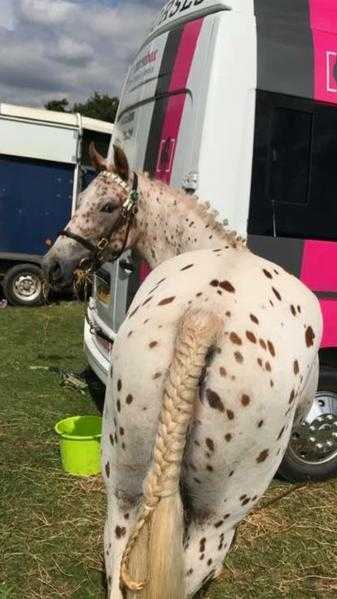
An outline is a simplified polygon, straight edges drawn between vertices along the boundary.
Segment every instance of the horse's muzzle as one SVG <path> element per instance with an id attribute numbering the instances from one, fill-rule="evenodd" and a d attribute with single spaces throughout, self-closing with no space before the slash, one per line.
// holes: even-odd
<path id="1" fill-rule="evenodd" d="M 48 254 L 42 259 L 42 267 L 45 278 L 48 282 L 51 287 L 55 289 L 59 289 L 68 287 L 72 284 L 73 278 L 73 270 L 70 265 L 68 265 L 57 257 L 55 256 L 48 256 Z"/>

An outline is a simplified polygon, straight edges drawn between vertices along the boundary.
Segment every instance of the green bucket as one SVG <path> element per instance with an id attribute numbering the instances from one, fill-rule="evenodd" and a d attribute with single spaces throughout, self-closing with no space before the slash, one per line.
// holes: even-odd
<path id="1" fill-rule="evenodd" d="M 98 416 L 74 416 L 59 421 L 55 426 L 55 431 L 60 437 L 60 450 L 63 469 L 70 474 L 80 476 L 85 476 L 96 475 L 101 471 L 100 456 L 100 446 L 102 419 Z"/>

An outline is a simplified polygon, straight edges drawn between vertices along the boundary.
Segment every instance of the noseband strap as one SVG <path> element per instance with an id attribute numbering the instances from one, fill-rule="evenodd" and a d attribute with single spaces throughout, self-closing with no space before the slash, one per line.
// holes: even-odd
<path id="1" fill-rule="evenodd" d="M 109 245 L 111 236 L 119 227 L 125 223 L 127 225 L 125 237 L 121 250 L 114 255 L 112 261 L 116 261 L 121 256 L 125 249 L 133 217 L 137 211 L 137 203 L 139 199 L 138 182 L 138 175 L 134 171 L 133 176 L 133 183 L 127 199 L 122 206 L 120 215 L 106 237 L 102 237 L 96 245 L 81 236 L 74 233 L 69 230 L 63 230 L 58 233 L 58 236 L 63 236 L 68 238 L 74 240 L 90 251 L 92 266 L 94 270 L 102 263 L 104 252 Z"/>
<path id="2" fill-rule="evenodd" d="M 67 230 L 63 230 L 58 233 L 58 236 L 63 236 L 72 239 L 76 241 L 91 252 L 95 252 L 96 251 L 96 247 L 94 244 L 80 236 Z"/>

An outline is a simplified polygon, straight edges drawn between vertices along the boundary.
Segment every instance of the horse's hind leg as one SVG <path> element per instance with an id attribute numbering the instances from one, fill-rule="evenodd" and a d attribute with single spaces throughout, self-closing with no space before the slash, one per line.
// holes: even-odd
<path id="1" fill-rule="evenodd" d="M 224 489 L 227 484 L 228 497 L 230 497 L 230 485 L 228 481 L 228 472 L 225 467 L 210 471 L 199 463 L 194 451 L 190 448 L 186 455 L 187 459 L 183 469 L 184 506 L 187 523 L 184 538 L 184 555 L 185 575 L 187 596 L 192 597 L 206 582 L 219 576 L 222 571 L 224 559 L 231 545 L 239 518 L 235 518 L 229 511 Z M 201 427 L 206 438 L 210 436 L 207 424 Z M 220 452 L 226 451 L 219 447 Z M 214 430 L 211 424 L 210 430 Z"/>
<path id="2" fill-rule="evenodd" d="M 191 597 L 202 587 L 209 581 L 219 576 L 222 570 L 224 560 L 232 542 L 235 532 L 235 528 L 231 527 L 226 527 L 223 521 L 223 512 L 221 513 L 215 513 L 210 517 L 203 521 L 192 520 L 187 530 L 184 546 L 185 571 L 187 596 Z"/>
<path id="3" fill-rule="evenodd" d="M 107 599 L 122 599 L 123 596 L 119 587 L 119 566 L 121 559 L 132 524 L 134 517 L 132 510 L 124 511 L 115 499 L 111 497 L 109 503 L 104 533 L 104 551 L 106 575 L 108 592 Z M 125 517 L 127 515 L 127 521 Z"/>
<path id="4" fill-rule="evenodd" d="M 120 576 L 121 560 L 131 532 L 134 527 L 139 501 L 143 493 L 143 483 L 151 461 L 152 450 L 154 445 L 154 432 L 150 428 L 152 420 L 158 419 L 159 405 L 156 413 L 156 406 L 152 406 L 151 417 L 147 416 L 151 410 L 139 413 L 139 406 L 136 401 L 128 404 L 125 397 L 121 402 L 122 397 L 116 394 L 116 385 L 109 379 L 107 387 L 103 418 L 102 437 L 102 469 L 107 495 L 107 514 L 104 538 L 104 550 L 106 573 L 109 590 L 108 599 L 124 599 L 124 595 L 120 589 Z M 137 556 L 137 574 L 132 573 L 137 581 L 142 575 L 138 573 L 144 570 L 141 556 Z"/>
<path id="5" fill-rule="evenodd" d="M 123 594 L 120 589 L 120 563 L 130 532 L 133 528 L 136 516 L 137 504 L 139 497 L 142 493 L 142 484 L 146 471 L 146 466 L 133 468 L 133 456 L 128 454 L 122 447 L 116 411 L 114 405 L 111 380 L 109 380 L 107 387 L 102 430 L 102 470 L 107 496 L 107 513 L 104 534 L 104 553 L 108 593 L 108 599 L 123 599 Z"/>
<path id="6" fill-rule="evenodd" d="M 108 500 L 108 507 L 104 533 L 104 542 L 105 562 L 108 592 L 107 599 L 122 599 L 124 596 L 120 589 L 120 566 L 123 553 L 129 536 L 134 524 L 136 515 L 136 507 L 123 498 L 117 498 L 111 494 Z"/>

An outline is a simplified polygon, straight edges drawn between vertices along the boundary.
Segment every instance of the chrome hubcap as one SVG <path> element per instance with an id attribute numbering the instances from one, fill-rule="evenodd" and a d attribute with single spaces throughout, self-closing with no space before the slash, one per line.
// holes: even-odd
<path id="1" fill-rule="evenodd" d="M 42 283 L 39 277 L 35 276 L 31 273 L 26 273 L 18 276 L 15 280 L 13 286 L 13 292 L 16 297 L 21 300 L 29 301 L 33 301 L 38 298 L 41 292 L 42 288 Z"/>
<path id="2" fill-rule="evenodd" d="M 328 462 L 337 456 L 337 393 L 326 391 L 317 391 L 315 398 L 314 403 L 307 417 L 298 428 L 293 431 L 289 447 L 289 451 L 295 455 L 296 459 L 308 464 L 320 464 Z"/>

